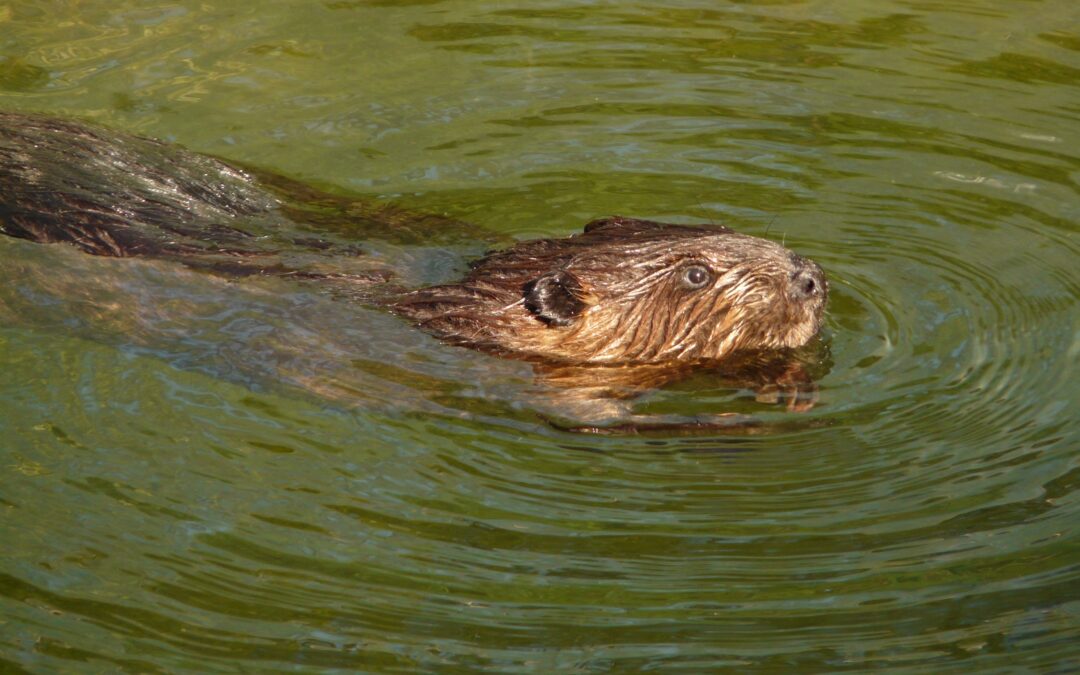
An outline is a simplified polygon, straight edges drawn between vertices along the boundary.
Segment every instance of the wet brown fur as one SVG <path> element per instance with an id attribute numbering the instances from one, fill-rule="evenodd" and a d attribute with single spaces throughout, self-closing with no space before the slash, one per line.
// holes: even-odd
<path id="1" fill-rule="evenodd" d="M 258 233 L 236 224 L 259 221 L 271 224 L 281 219 L 279 200 L 254 185 L 246 173 L 212 158 L 194 153 L 167 143 L 48 117 L 0 112 L 0 232 L 17 237 L 46 242 L 67 242 L 91 254 L 121 257 L 140 255 L 180 255 L 213 252 L 253 255 L 259 254 Z"/>
<path id="2" fill-rule="evenodd" d="M 528 241 L 478 260 L 461 282 L 417 290 L 396 300 L 391 309 L 448 342 L 515 355 L 572 363 L 616 364 L 716 361 L 741 351 L 800 347 L 819 331 L 828 287 L 821 267 L 775 243 L 720 227 L 706 228 L 614 217 L 591 222 L 583 233 L 568 238 Z"/>

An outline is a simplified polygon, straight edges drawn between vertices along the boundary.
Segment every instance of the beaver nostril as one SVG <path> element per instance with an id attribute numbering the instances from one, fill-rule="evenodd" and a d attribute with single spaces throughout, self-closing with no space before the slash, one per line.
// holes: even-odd
<path id="1" fill-rule="evenodd" d="M 812 297 L 820 293 L 820 284 L 811 271 L 804 270 L 795 274 L 792 280 L 792 285 L 797 295 L 806 298 Z"/>

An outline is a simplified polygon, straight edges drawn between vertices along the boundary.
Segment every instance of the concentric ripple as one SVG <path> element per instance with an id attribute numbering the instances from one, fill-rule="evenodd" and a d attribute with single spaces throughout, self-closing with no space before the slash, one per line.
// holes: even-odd
<path id="1" fill-rule="evenodd" d="M 388 198 L 519 237 L 563 235 L 602 214 L 717 222 L 780 241 L 823 265 L 831 283 L 814 407 L 801 413 L 705 372 L 632 402 L 636 413 L 694 415 L 736 412 L 764 423 L 751 431 L 596 436 L 569 433 L 552 424 L 530 366 L 440 345 L 391 317 L 269 279 L 233 283 L 155 262 L 92 259 L 70 250 L 0 240 L 0 515 L 0 670 L 43 672 L 720 672 L 1069 672 L 1080 669 L 1078 389 L 1080 273 L 1078 231 L 1080 16 L 1074 2 L 631 3 L 378 1 L 262 4 L 258 9 L 160 2 L 0 5 L 0 108 L 50 111 L 176 139 L 190 147 L 283 172 L 338 191 Z M 450 273 L 446 251 L 389 246 L 374 253 L 420 276 Z"/>

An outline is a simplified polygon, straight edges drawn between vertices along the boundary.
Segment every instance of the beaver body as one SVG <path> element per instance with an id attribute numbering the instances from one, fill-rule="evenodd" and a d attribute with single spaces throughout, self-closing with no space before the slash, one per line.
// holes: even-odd
<path id="1" fill-rule="evenodd" d="M 283 219 L 281 200 L 256 184 L 251 175 L 220 161 L 162 142 L 42 116 L 0 113 L 0 230 L 11 236 L 45 242 L 67 242 L 91 254 L 113 256 L 175 256 L 214 253 L 240 256 L 260 253 L 260 237 L 278 229 Z"/>
<path id="2" fill-rule="evenodd" d="M 459 282 L 386 295 L 378 303 L 447 342 L 511 356 L 561 363 L 609 365 L 714 362 L 741 352 L 795 348 L 807 343 L 820 329 L 828 286 L 821 267 L 773 242 L 718 227 L 706 228 L 615 217 L 591 222 L 579 236 L 522 242 L 479 259 Z M 45 117 L 0 113 L 0 233 L 35 241 L 68 243 L 94 255 L 160 257 L 226 272 L 268 273 L 330 279 L 317 263 L 357 254 L 345 228 L 328 234 L 326 220 L 297 218 L 298 206 L 281 198 L 260 176 L 230 164 L 157 141 Z M 392 220 L 394 209 L 358 211 L 349 207 L 337 217 Z M 368 283 L 385 277 L 359 274 L 348 282 Z M 315 263 L 299 254 L 305 251 L 315 256 Z"/>
<path id="3" fill-rule="evenodd" d="M 475 237 L 475 229 L 453 219 L 337 196 L 274 174 L 240 166 L 160 141 L 45 116 L 0 112 L 0 234 L 41 242 L 64 242 L 96 256 L 164 258 L 233 276 L 268 275 L 321 280 L 344 290 L 386 281 L 387 273 L 372 259 L 358 255 L 365 250 L 360 242 L 375 240 L 397 244 L 425 240 L 445 244 Z"/>

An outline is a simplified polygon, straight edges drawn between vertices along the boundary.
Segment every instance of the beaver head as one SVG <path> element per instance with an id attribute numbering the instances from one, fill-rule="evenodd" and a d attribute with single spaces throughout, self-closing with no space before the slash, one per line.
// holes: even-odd
<path id="1" fill-rule="evenodd" d="M 588 223 L 583 233 L 566 238 L 527 241 L 477 260 L 461 282 L 422 289 L 401 295 L 391 303 L 392 310 L 448 342 L 513 355 L 582 364 L 657 363 L 722 359 L 737 351 L 800 347 L 820 330 L 828 285 L 820 266 L 771 241 L 736 233 L 725 227 L 704 228 L 614 217 Z"/>

